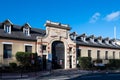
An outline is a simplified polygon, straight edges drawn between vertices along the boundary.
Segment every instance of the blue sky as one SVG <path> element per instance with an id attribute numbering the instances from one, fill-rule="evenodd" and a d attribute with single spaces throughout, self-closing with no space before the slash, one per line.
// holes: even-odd
<path id="1" fill-rule="evenodd" d="M 47 19 L 55 22 L 60 22 L 64 24 L 69 24 L 72 28 L 71 32 L 75 31 L 79 34 L 85 33 L 88 35 L 92 35 L 93 33 L 96 37 L 98 36 L 114 38 L 114 26 L 116 26 L 117 39 L 118 37 L 120 40 L 120 0 L 0 0 L 1 4 L 0 5 L 0 22 L 2 22 L 7 19 L 10 19 L 13 24 L 23 25 L 24 23 L 28 22 L 32 27 L 37 28 L 45 29 L 44 25 Z"/>

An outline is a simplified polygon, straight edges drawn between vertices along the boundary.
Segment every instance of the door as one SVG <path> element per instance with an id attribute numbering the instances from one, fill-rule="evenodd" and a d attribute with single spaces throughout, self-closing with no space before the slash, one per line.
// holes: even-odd
<path id="1" fill-rule="evenodd" d="M 69 67 L 72 68 L 72 56 L 69 56 Z"/>
<path id="2" fill-rule="evenodd" d="M 46 70 L 46 65 L 47 67 L 46 62 L 46 55 L 43 55 L 43 70 Z"/>
<path id="3" fill-rule="evenodd" d="M 64 46 L 63 42 L 59 41 L 54 41 L 52 44 L 52 68 L 55 69 L 64 69 Z"/>

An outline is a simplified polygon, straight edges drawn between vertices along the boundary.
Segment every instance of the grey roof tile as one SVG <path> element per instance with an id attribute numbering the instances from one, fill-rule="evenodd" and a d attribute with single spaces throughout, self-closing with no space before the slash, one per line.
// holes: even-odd
<path id="1" fill-rule="evenodd" d="M 107 39 L 109 38 L 107 38 L 103 39 L 101 43 L 99 43 L 97 39 L 99 38 L 97 37 L 94 38 L 94 42 L 91 42 L 89 38 L 87 37 L 86 36 L 86 41 L 81 40 L 80 36 L 81 38 L 81 35 L 76 38 L 76 43 L 77 45 L 88 46 L 93 47 L 106 48 L 119 49 L 120 49 L 120 46 L 116 44 L 114 45 L 111 43 L 107 44 L 103 41 Z M 111 40 L 110 39 L 110 41 L 111 41 Z"/>
<path id="2" fill-rule="evenodd" d="M 31 28 L 30 32 L 30 36 L 26 36 L 23 32 L 21 28 L 23 26 L 13 25 L 12 28 L 11 34 L 5 33 L 1 22 L 0 24 L 0 37 L 5 38 L 17 39 L 24 40 L 30 40 L 34 41 L 38 39 L 35 38 L 38 36 L 44 36 L 46 34 L 45 30 L 33 28 Z"/>

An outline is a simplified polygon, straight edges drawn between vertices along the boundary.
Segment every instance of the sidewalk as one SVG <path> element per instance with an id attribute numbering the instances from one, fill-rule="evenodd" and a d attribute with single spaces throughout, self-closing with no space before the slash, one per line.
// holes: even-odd
<path id="1" fill-rule="evenodd" d="M 70 69 L 66 70 L 64 69 L 60 69 L 58 70 L 52 70 L 51 72 L 49 71 L 42 71 L 38 72 L 24 73 L 20 74 L 22 73 L 2 73 L 2 76 L 0 76 L 0 80 L 1 79 L 5 80 L 3 79 L 8 80 L 8 79 L 11 80 L 9 79 L 14 80 L 19 80 L 17 79 L 21 80 L 25 79 L 26 80 L 34 80 L 38 78 L 41 78 L 51 76 L 68 76 L 69 78 L 69 75 L 77 75 L 75 76 L 83 74 L 90 72 L 91 71 L 84 71 L 76 69 Z"/>
<path id="2" fill-rule="evenodd" d="M 19 80 L 17 79 L 21 80 L 19 79 L 24 80 L 22 79 L 29 80 L 33 80 L 38 77 L 43 77 L 51 74 L 50 73 L 49 71 L 41 71 L 39 72 L 24 73 L 20 74 L 22 73 L 2 73 L 0 76 L 0 80 L 2 79 L 2 80 L 6 79 L 4 80 L 11 80 L 9 79 L 14 80 Z"/>

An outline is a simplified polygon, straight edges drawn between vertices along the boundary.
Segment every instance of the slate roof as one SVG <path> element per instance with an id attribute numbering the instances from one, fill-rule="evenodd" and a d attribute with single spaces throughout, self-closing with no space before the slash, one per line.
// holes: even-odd
<path id="1" fill-rule="evenodd" d="M 104 48 L 115 49 L 119 49 L 120 51 L 120 45 L 116 44 L 117 43 L 113 44 L 111 42 L 112 38 L 111 41 L 110 39 L 108 43 L 110 44 L 105 44 L 107 43 L 103 42 L 104 38 L 101 42 L 101 43 L 96 40 L 98 38 L 93 38 L 95 39 L 94 42 L 92 42 L 88 39 L 84 41 L 80 38 L 82 36 L 77 36 L 76 40 L 76 44 L 79 45 L 93 47 Z"/>
<path id="2" fill-rule="evenodd" d="M 12 39 L 25 40 L 36 41 L 37 40 L 36 37 L 39 36 L 44 36 L 46 34 L 45 30 L 33 28 L 31 28 L 30 32 L 30 36 L 26 36 L 23 32 L 22 28 L 21 30 L 22 26 L 16 25 L 12 25 L 12 29 L 11 34 L 5 33 L 4 30 L 3 25 L 4 24 L 0 23 L 0 38 L 5 38 Z"/>

